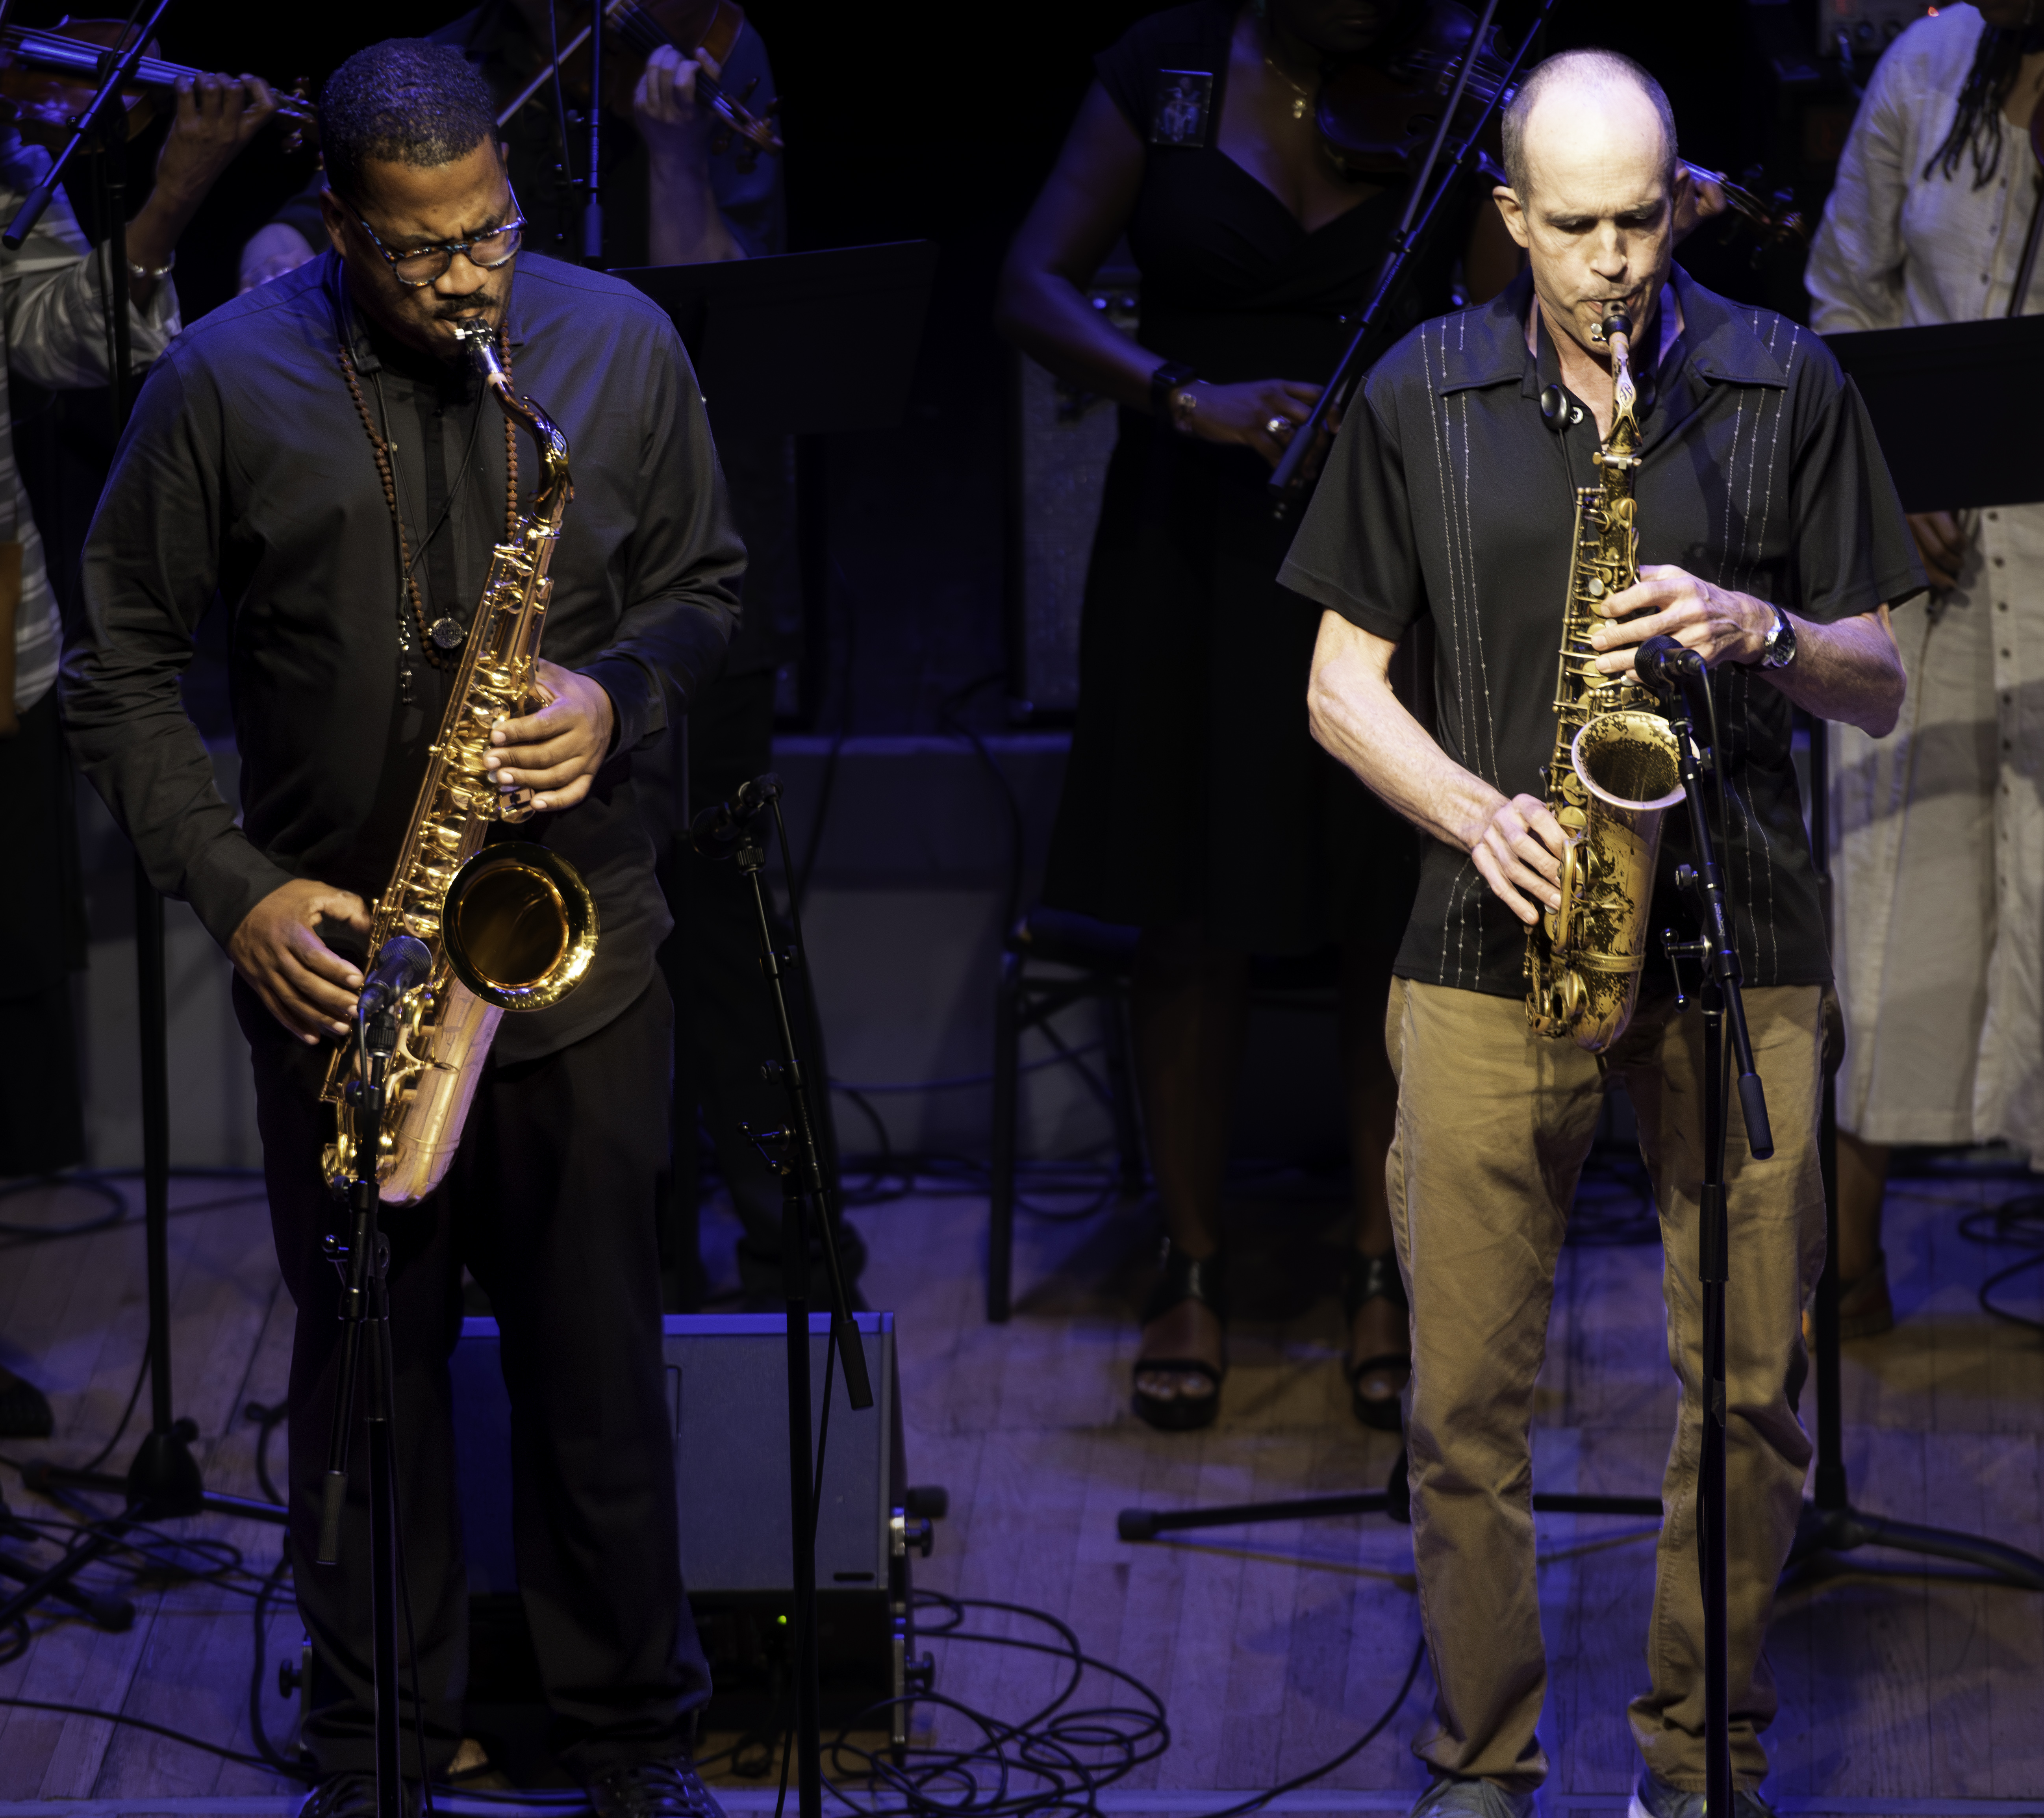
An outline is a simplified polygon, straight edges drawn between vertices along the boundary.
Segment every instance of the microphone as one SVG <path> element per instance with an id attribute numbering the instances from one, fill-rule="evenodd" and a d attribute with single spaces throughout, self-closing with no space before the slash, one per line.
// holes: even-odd
<path id="1" fill-rule="evenodd" d="M 394 936 L 381 949 L 361 990 L 358 1012 L 364 1017 L 376 1015 L 425 980 L 432 970 L 432 955 L 423 941 L 407 933 Z"/>
<path id="2" fill-rule="evenodd" d="M 1657 635 L 1643 640 L 1635 654 L 1635 671 L 1642 685 L 1658 697 L 1666 700 L 1679 689 L 1687 696 L 1694 689 L 1707 686 L 1706 671 L 1700 655 L 1666 635 Z"/>
<path id="3" fill-rule="evenodd" d="M 691 842 L 700 855 L 713 859 L 727 856 L 740 843 L 747 824 L 778 800 L 782 792 L 778 774 L 769 773 L 742 784 L 728 800 L 705 809 L 694 817 L 690 828 Z"/>

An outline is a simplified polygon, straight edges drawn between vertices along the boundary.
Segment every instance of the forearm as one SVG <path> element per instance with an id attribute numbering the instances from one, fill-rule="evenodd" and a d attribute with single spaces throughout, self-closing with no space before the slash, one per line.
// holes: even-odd
<path id="1" fill-rule="evenodd" d="M 1389 645 L 1358 632 L 1336 613 L 1324 614 L 1308 685 L 1308 721 L 1314 739 L 1397 812 L 1434 838 L 1466 852 L 1473 850 L 1504 798 L 1501 792 L 1450 759 L 1397 698 L 1389 681 Z"/>
<path id="2" fill-rule="evenodd" d="M 182 186 L 160 182 L 155 186 L 140 211 L 128 223 L 126 231 L 127 258 L 130 265 L 148 273 L 159 271 L 169 266 L 176 245 L 196 213 L 203 193 L 189 194 Z M 132 270 L 128 275 L 130 298 L 136 308 L 147 309 L 160 280 L 135 275 Z"/>
<path id="3" fill-rule="evenodd" d="M 1850 723 L 1877 738 L 1892 730 L 1900 712 L 1905 687 L 1905 675 L 1890 625 L 1887 606 L 1827 625 L 1792 617 L 1796 639 L 1796 658 L 1785 669 L 1761 669 L 1758 673 L 1796 705 L 1819 718 Z"/>
<path id="4" fill-rule="evenodd" d="M 1147 411 L 1151 406 L 1151 376 L 1164 360 L 1111 325 L 1074 279 L 1051 270 L 1017 267 L 1012 261 L 1002 277 L 995 315 L 996 331 L 1057 376 L 1120 405 Z"/>
<path id="5" fill-rule="evenodd" d="M 706 168 L 686 161 L 655 156 L 651 164 L 648 256 L 654 265 L 723 262 L 745 258 L 745 251 L 732 234 L 718 208 Z"/>

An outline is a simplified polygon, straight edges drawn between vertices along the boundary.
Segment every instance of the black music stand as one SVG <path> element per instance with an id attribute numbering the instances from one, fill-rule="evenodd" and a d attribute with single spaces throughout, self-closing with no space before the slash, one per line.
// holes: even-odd
<path id="1" fill-rule="evenodd" d="M 939 251 L 934 241 L 911 241 L 760 259 L 616 271 L 670 313 L 688 352 L 713 427 L 721 416 L 726 432 L 805 436 L 896 426 L 904 415 Z M 821 1818 L 822 1796 L 808 1351 L 808 1205 L 813 1203 L 833 1297 L 833 1330 L 853 1409 L 873 1403 L 834 1241 L 832 1201 L 818 1158 L 816 1097 L 806 1083 L 783 982 L 787 969 L 807 970 L 797 908 L 791 903 L 796 945 L 787 954 L 777 951 L 761 874 L 766 854 L 758 825 L 769 807 L 780 824 L 778 780 L 768 776 L 746 786 L 747 806 L 706 809 L 694 822 L 697 848 L 705 858 L 735 857 L 752 886 L 763 972 L 774 997 L 782 1053 L 770 1066 L 788 1094 L 787 1124 L 755 1140 L 782 1177 L 789 1356 L 790 1474 L 795 1605 L 797 1806 L 803 1818 Z M 780 828 L 783 860 L 792 863 L 784 827 Z"/>
<path id="2" fill-rule="evenodd" d="M 641 290 L 671 317 L 694 363 L 713 425 L 724 414 L 725 429 L 800 436 L 896 426 L 904 414 L 938 256 L 937 243 L 922 240 L 718 263 L 619 270 L 612 273 Z"/>
<path id="3" fill-rule="evenodd" d="M 1824 339 L 1863 397 L 1905 511 L 1919 513 L 2027 503 L 2044 500 L 2044 448 L 2033 432 L 2044 405 L 2044 314 L 1937 325 L 1838 334 Z M 1965 436 L 1926 432 L 1946 421 L 1954 397 L 1966 399 Z"/>
<path id="4" fill-rule="evenodd" d="M 2020 413 L 2044 402 L 2044 316 L 1836 335 L 1826 340 L 1862 393 L 1905 509 L 1920 512 L 2044 501 L 2044 450 L 2034 448 Z M 1872 1545 L 1966 1563 L 2020 1589 L 2044 1592 L 2044 1559 L 1982 1537 L 1865 1515 L 1852 1506 L 1843 1459 L 1838 1318 L 1835 1078 L 1827 1072 L 1823 1085 L 1820 1141 L 1827 1208 L 1827 1259 L 1812 1305 L 1819 1417 L 1813 1497 L 1805 1503 L 1790 1568 L 1812 1563 L 1820 1555 Z M 1827 928 L 1831 924 L 1827 725 L 1810 724 L 1811 840 Z M 1966 437 L 1925 436 L 1923 426 L 1942 421 L 1955 385 L 1970 399 Z"/>

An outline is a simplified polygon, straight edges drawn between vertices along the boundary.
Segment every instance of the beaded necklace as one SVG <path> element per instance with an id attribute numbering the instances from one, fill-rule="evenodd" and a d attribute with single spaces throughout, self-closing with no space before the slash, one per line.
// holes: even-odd
<path id="1" fill-rule="evenodd" d="M 467 632 L 459 621 L 446 614 L 428 625 L 398 498 L 389 444 L 378 429 L 365 404 L 350 347 L 344 338 L 337 354 L 343 375 L 372 449 L 387 507 L 397 532 L 401 562 L 421 647 L 432 666 L 444 668 L 456 663 Z M 505 417 L 505 436 L 507 470 L 505 539 L 507 543 L 517 540 L 518 463 L 514 425 Z M 508 379 L 511 370 L 509 350 L 500 340 L 500 353 Z M 405 677 L 409 699 L 409 649 L 405 650 Z M 401 621 L 401 643 L 409 644 L 409 630 Z"/>

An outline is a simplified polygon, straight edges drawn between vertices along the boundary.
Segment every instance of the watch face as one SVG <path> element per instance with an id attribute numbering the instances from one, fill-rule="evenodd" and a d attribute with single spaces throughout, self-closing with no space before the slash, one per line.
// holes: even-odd
<path id="1" fill-rule="evenodd" d="M 1768 640 L 1765 660 L 1769 667 L 1785 667 L 1793 659 L 1796 648 L 1796 636 L 1792 625 L 1784 612 L 1777 606 L 1777 625 Z"/>

